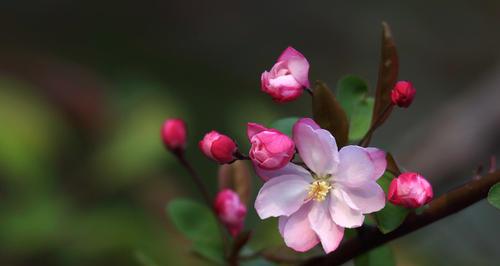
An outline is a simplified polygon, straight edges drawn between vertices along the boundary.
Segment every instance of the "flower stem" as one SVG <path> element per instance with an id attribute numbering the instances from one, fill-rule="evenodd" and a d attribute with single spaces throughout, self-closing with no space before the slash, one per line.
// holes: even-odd
<path id="1" fill-rule="evenodd" d="M 200 191 L 205 202 L 214 215 L 217 221 L 218 227 L 223 241 L 224 251 L 225 255 L 227 252 L 228 242 L 226 232 L 225 234 L 223 222 L 222 224 L 213 205 L 212 199 L 208 190 L 201 178 L 194 169 L 190 163 L 185 157 L 183 151 L 174 153 L 178 159 L 181 165 L 187 170 L 198 189 Z"/>

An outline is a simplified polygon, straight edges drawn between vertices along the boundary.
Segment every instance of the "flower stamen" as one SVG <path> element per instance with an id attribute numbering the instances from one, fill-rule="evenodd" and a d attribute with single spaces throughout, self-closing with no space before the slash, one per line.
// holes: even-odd
<path id="1" fill-rule="evenodd" d="M 310 184 L 307 198 L 305 199 L 308 200 L 312 199 L 319 202 L 324 201 L 328 193 L 332 187 L 331 186 L 329 182 L 322 180 L 320 181 L 314 181 L 314 182 Z"/>

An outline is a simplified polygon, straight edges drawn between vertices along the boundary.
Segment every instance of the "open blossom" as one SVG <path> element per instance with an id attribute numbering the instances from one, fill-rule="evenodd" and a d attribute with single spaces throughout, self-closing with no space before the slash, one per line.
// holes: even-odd
<path id="1" fill-rule="evenodd" d="M 309 67 L 309 63 L 303 55 L 292 47 L 288 47 L 281 55 L 278 59 L 277 63 L 272 67 L 270 71 L 264 71 L 261 76 L 261 87 L 262 91 L 270 95 L 277 102 L 288 102 L 297 99 L 302 93 L 304 88 L 309 88 L 310 86 L 308 77 Z"/>
<path id="2" fill-rule="evenodd" d="M 216 161 L 221 164 L 228 163 L 234 160 L 234 156 L 233 155 L 237 148 L 236 144 L 232 139 L 225 135 L 221 134 L 216 131 L 211 131 L 205 135 L 203 139 L 199 142 L 199 146 L 202 152 L 208 157 Z"/>
<path id="3" fill-rule="evenodd" d="M 260 218 L 279 217 L 279 230 L 287 246 L 299 252 L 305 252 L 321 242 L 323 249 L 328 253 L 336 249 L 343 237 L 344 228 L 352 228 L 362 226 L 364 219 L 364 214 L 375 212 L 385 207 L 385 193 L 376 181 L 384 172 L 386 167 L 385 152 L 375 148 L 365 148 L 357 146 L 346 146 L 338 150 L 334 137 L 327 131 L 321 128 L 311 119 L 305 118 L 299 120 L 293 127 L 293 137 L 300 156 L 311 172 L 297 165 L 290 163 L 283 168 L 275 171 L 260 171 L 269 178 L 260 190 L 255 203 L 255 208 Z"/>
<path id="4" fill-rule="evenodd" d="M 389 187 L 388 196 L 389 201 L 397 205 L 401 205 L 410 208 L 419 208 L 427 203 L 432 200 L 433 196 L 433 192 L 432 187 L 428 181 L 422 176 L 416 173 L 410 172 L 400 174 L 397 178 L 393 179 Z"/>
<path id="5" fill-rule="evenodd" d="M 291 138 L 275 129 L 268 129 L 261 125 L 254 123 L 248 123 L 247 128 L 247 134 L 252 146 L 249 153 L 249 156 L 256 167 L 268 170 L 275 170 L 284 167 L 293 158 L 295 151 L 295 146 Z"/>
<path id="6" fill-rule="evenodd" d="M 220 219 L 224 224 L 230 233 L 233 237 L 239 234 L 243 228 L 244 224 L 244 220 L 247 212 L 246 206 L 242 203 L 237 193 L 229 189 L 224 189 L 218 193 L 215 199 L 214 206 L 216 212 Z"/>
<path id="7" fill-rule="evenodd" d="M 177 151 L 182 150 L 185 148 L 187 136 L 187 131 L 185 122 L 181 119 L 169 119 L 164 122 L 161 130 L 161 134 L 162 140 L 164 144 L 169 150 L 173 151 Z"/>
<path id="8" fill-rule="evenodd" d="M 391 99 L 392 103 L 400 107 L 402 107 L 406 108 L 410 106 L 415 96 L 416 92 L 415 88 L 413 87 L 412 83 L 411 83 L 407 81 L 398 81 L 391 92 Z"/>

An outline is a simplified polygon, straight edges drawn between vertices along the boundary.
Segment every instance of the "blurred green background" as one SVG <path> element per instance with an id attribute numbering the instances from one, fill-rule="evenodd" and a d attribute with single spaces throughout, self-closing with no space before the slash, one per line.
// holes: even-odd
<path id="1" fill-rule="evenodd" d="M 415 103 L 409 110 L 398 110 L 385 126 L 375 134 L 374 145 L 393 152 L 401 164 L 409 170 L 421 172 L 431 180 L 438 195 L 473 176 L 473 170 L 481 163 L 487 168 L 490 155 L 500 155 L 500 61 L 500 2 L 496 1 L 335 1 L 31 1 L 4 0 L 0 4 L 0 265 L 138 265 L 147 256 L 160 265 L 202 265 L 206 263 L 189 255 L 189 243 L 171 224 L 164 214 L 165 204 L 174 197 L 200 198 L 186 174 L 163 148 L 159 136 L 160 125 L 168 117 L 183 117 L 189 125 L 189 156 L 214 192 L 217 166 L 205 159 L 197 150 L 197 142 L 208 130 L 215 129 L 233 136 L 244 150 L 248 148 L 245 132 L 246 121 L 268 124 L 284 116 L 310 116 L 310 100 L 307 95 L 290 104 L 276 105 L 260 90 L 260 73 L 270 67 L 283 49 L 291 45 L 304 53 L 311 63 L 310 80 L 323 79 L 333 88 L 339 78 L 347 74 L 356 74 L 375 84 L 379 57 L 380 23 L 383 19 L 391 24 L 400 53 L 400 78 L 412 80 L 418 91 Z M 399 265 L 494 265 L 500 258 L 498 247 L 500 212 L 482 202 L 454 216 L 392 243 Z M 275 245 L 277 229 L 273 222 L 266 222 L 273 239 L 261 238 L 256 245 Z M 257 222 L 251 206 L 247 227 L 254 227 Z"/>

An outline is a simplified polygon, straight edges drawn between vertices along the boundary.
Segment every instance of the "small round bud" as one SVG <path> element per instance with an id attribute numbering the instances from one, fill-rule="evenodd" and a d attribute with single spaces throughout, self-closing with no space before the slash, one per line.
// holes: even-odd
<path id="1" fill-rule="evenodd" d="M 403 206 L 407 208 L 418 208 L 424 205 L 432 200 L 433 196 L 433 192 L 432 187 L 428 181 L 422 176 L 416 173 L 408 172 L 400 175 L 391 182 L 388 193 L 388 200 L 395 205 L 399 205 Z"/>
<path id="2" fill-rule="evenodd" d="M 247 213 L 247 208 L 241 201 L 237 193 L 229 189 L 224 189 L 219 192 L 216 197 L 214 204 L 214 208 L 218 216 L 221 221 L 226 227 L 230 233 L 233 237 L 237 236 L 242 230 L 244 225 L 244 220 Z"/>
<path id="3" fill-rule="evenodd" d="M 161 134 L 162 140 L 167 149 L 171 151 L 181 151 L 185 149 L 187 136 L 187 131 L 185 122 L 181 119 L 169 119 L 164 122 L 161 130 Z"/>
<path id="4" fill-rule="evenodd" d="M 268 129 L 258 124 L 252 123 L 248 123 L 247 132 L 250 141 L 252 145 L 249 154 L 249 156 L 256 166 L 266 170 L 271 170 L 280 169 L 290 162 L 295 153 L 295 145 L 291 138 L 275 129 Z"/>
<path id="5" fill-rule="evenodd" d="M 207 133 L 204 137 L 199 143 L 200 150 L 208 157 L 216 161 L 221 164 L 228 163 L 234 160 L 234 154 L 237 149 L 237 147 L 235 143 L 232 139 L 225 135 L 221 134 L 216 131 L 212 131 Z"/>
<path id="6" fill-rule="evenodd" d="M 391 100 L 393 104 L 402 107 L 406 108 L 410 106 L 415 96 L 416 92 L 415 88 L 413 86 L 410 82 L 406 81 L 398 81 L 395 85 L 395 86 L 391 92 Z"/>

